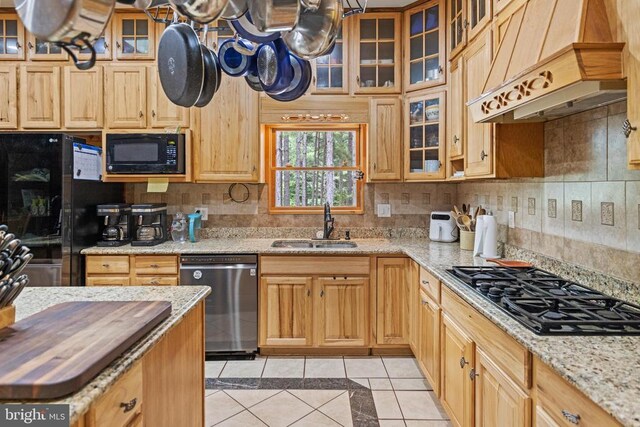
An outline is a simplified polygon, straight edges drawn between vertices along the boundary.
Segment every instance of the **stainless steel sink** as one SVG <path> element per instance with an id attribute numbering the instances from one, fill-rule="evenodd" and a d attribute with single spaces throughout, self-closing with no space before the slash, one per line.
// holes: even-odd
<path id="1" fill-rule="evenodd" d="M 357 247 L 357 243 L 345 241 L 323 241 L 301 240 L 278 240 L 273 242 L 271 246 L 274 248 L 317 249 L 330 249 L 353 248 Z"/>

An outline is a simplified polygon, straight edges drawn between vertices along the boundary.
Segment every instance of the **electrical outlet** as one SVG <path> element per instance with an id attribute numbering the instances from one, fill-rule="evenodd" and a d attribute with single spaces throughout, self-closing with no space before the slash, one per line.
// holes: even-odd
<path id="1" fill-rule="evenodd" d="M 378 204 L 377 207 L 377 216 L 380 217 L 391 217 L 391 205 L 389 204 Z"/>
<path id="2" fill-rule="evenodd" d="M 208 207 L 196 207 L 195 210 L 196 211 L 200 212 L 202 221 L 208 221 Z"/>
<path id="3" fill-rule="evenodd" d="M 513 211 L 509 211 L 508 214 L 508 224 L 509 228 L 515 228 L 515 212 Z"/>

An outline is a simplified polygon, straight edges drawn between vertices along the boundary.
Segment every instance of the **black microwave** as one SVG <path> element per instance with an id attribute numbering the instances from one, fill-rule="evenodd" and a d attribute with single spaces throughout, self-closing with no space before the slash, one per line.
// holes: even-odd
<path id="1" fill-rule="evenodd" d="M 107 134 L 105 150 L 106 156 L 106 172 L 112 174 L 185 174 L 185 134 Z"/>

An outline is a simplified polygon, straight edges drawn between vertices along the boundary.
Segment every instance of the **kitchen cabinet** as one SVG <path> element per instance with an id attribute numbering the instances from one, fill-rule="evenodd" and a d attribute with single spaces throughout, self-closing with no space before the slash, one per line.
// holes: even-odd
<path id="1" fill-rule="evenodd" d="M 475 367 L 470 373 L 470 377 L 475 383 L 475 427 L 491 427 L 499 425 L 527 427 L 531 427 L 531 407 L 532 399 L 499 368 L 484 351 L 478 348 L 476 352 Z"/>
<path id="2" fill-rule="evenodd" d="M 404 176 L 406 181 L 420 181 L 438 179 L 443 179 L 445 175 L 444 161 L 445 159 L 446 101 L 446 91 L 442 89 L 431 89 L 411 94 L 405 100 L 405 130 L 404 134 L 405 144 L 405 172 Z"/>
<path id="3" fill-rule="evenodd" d="M 311 346 L 313 342 L 313 313 L 312 295 L 313 277 L 262 277 L 260 291 L 260 315 L 259 319 L 260 331 L 260 346 L 294 346 L 298 347 Z"/>
<path id="4" fill-rule="evenodd" d="M 408 260 L 404 258 L 377 258 L 377 319 L 376 336 L 378 345 L 408 345 L 408 313 L 407 288 L 409 284 L 409 275 Z"/>
<path id="5" fill-rule="evenodd" d="M 485 27 L 491 22 L 492 16 L 492 0 L 451 0 L 449 4 L 447 19 L 449 31 L 449 49 L 450 59 L 453 58 L 464 49 L 466 45 L 482 32 Z"/>
<path id="6" fill-rule="evenodd" d="M 85 416 L 85 420 L 88 427 L 102 427 L 129 426 L 138 417 L 142 417 L 143 403 L 143 368 L 141 362 L 137 362 L 131 369 L 114 384 L 110 388 L 97 402 L 93 404 L 88 412 Z M 121 407 L 125 403 L 132 403 L 132 408 L 126 411 Z"/>
<path id="7" fill-rule="evenodd" d="M 348 277 L 320 277 L 316 279 L 315 293 L 317 321 L 317 345 L 321 347 L 338 346 L 366 346 L 368 342 L 368 296 L 369 280 L 365 277 Z"/>
<path id="8" fill-rule="evenodd" d="M 420 267 L 413 259 L 410 263 L 410 276 L 407 289 L 408 319 L 408 339 L 409 345 L 414 355 L 419 354 L 420 317 L 420 304 L 419 277 Z"/>
<path id="9" fill-rule="evenodd" d="M 24 47 L 25 43 L 25 31 L 22 23 L 16 13 L 0 13 L 0 60 L 8 60 L 13 61 L 25 59 L 25 51 Z"/>
<path id="10" fill-rule="evenodd" d="M 177 286 L 179 281 L 178 259 L 176 255 L 103 255 L 86 255 L 86 275 L 85 282 L 86 286 Z"/>
<path id="11" fill-rule="evenodd" d="M 104 30 L 102 34 L 93 44 L 93 46 L 96 51 L 96 60 L 101 61 L 110 61 L 113 59 L 112 48 L 112 25 L 107 25 Z M 78 58 L 85 61 L 89 59 L 91 55 L 90 49 L 84 48 L 79 51 Z"/>
<path id="12" fill-rule="evenodd" d="M 440 401 L 451 418 L 451 423 L 457 427 L 474 426 L 473 411 L 474 384 L 470 373 L 474 365 L 474 343 L 467 335 L 460 326 L 445 313 L 442 317 L 442 326 L 441 391 Z"/>
<path id="13" fill-rule="evenodd" d="M 400 98 L 372 98 L 370 102 L 368 152 L 368 180 L 373 181 L 400 181 L 402 177 L 402 107 Z"/>
<path id="14" fill-rule="evenodd" d="M 113 16 L 114 33 L 117 60 L 154 60 L 156 47 L 155 40 L 155 23 L 143 13 L 115 13 Z"/>
<path id="15" fill-rule="evenodd" d="M 0 129 L 4 130 L 17 129 L 18 125 L 18 113 L 17 106 L 18 102 L 17 83 L 17 70 L 15 65 L 0 65 L 0 91 L 3 95 L 0 99 Z"/>
<path id="16" fill-rule="evenodd" d="M 61 127 L 61 79 L 60 66 L 24 64 L 20 66 L 20 88 L 19 92 L 20 112 L 20 126 L 25 129 L 57 129 Z"/>
<path id="17" fill-rule="evenodd" d="M 450 83 L 448 94 L 447 115 L 448 137 L 448 150 L 447 154 L 450 159 L 455 159 L 464 155 L 464 111 L 466 110 L 463 91 L 464 83 L 464 74 L 463 70 L 464 66 L 462 59 L 458 59 L 450 63 L 450 71 L 449 75 Z"/>
<path id="18" fill-rule="evenodd" d="M 148 86 L 147 88 L 149 108 L 148 115 L 150 127 L 157 128 L 166 128 L 189 127 L 189 121 L 190 113 L 189 109 L 175 105 L 166 96 L 161 84 L 157 67 L 153 66 L 148 68 Z"/>
<path id="19" fill-rule="evenodd" d="M 336 39 L 335 45 L 329 54 L 320 57 L 311 61 L 313 75 L 311 85 L 309 90 L 311 94 L 349 94 L 349 68 L 348 64 L 349 52 L 349 32 L 350 24 L 353 18 L 348 18 L 343 21 L 342 27 Z"/>
<path id="20" fill-rule="evenodd" d="M 420 291 L 418 300 L 419 308 L 419 329 L 418 351 L 416 354 L 418 363 L 423 373 L 431 385 L 436 395 L 440 395 L 440 328 L 441 310 L 439 305 L 423 291 Z"/>
<path id="21" fill-rule="evenodd" d="M 354 16 L 353 48 L 354 47 L 351 75 L 353 75 L 352 85 L 354 93 L 359 94 L 384 93 L 401 93 L 401 79 L 402 57 L 400 45 L 401 41 L 401 13 L 389 12 L 374 12 Z"/>
<path id="22" fill-rule="evenodd" d="M 411 91 L 439 85 L 446 83 L 445 44 L 445 2 L 441 0 L 432 0 L 424 4 L 411 9 L 405 12 L 404 35 L 404 58 L 408 63 L 404 68 L 404 85 L 406 91 Z"/>
<path id="23" fill-rule="evenodd" d="M 527 1 L 525 0 L 493 0 L 493 7 L 492 5 L 494 15 L 498 15 L 508 6 L 516 1 L 518 2 L 523 1 Z"/>
<path id="24" fill-rule="evenodd" d="M 38 38 L 34 35 L 29 33 L 27 36 L 27 41 L 28 59 L 32 61 L 66 61 L 68 58 L 68 54 L 61 47 L 57 45 Z"/>
<path id="25" fill-rule="evenodd" d="M 146 116 L 147 104 L 146 82 L 147 78 L 147 67 L 143 65 L 106 65 L 105 70 L 105 115 L 107 127 L 113 129 L 141 129 L 146 128 L 147 124 Z"/>
<path id="26" fill-rule="evenodd" d="M 194 158 L 195 178 L 196 182 L 259 182 L 260 149 L 259 94 L 251 89 L 243 79 L 224 77 L 220 89 L 210 104 L 198 111 L 200 127 L 199 135 L 195 138 Z"/>
<path id="27" fill-rule="evenodd" d="M 104 80 L 103 75 L 103 67 L 99 64 L 88 70 L 78 70 L 74 65 L 64 67 L 63 85 L 64 99 L 64 127 L 68 129 L 98 129 L 103 127 L 103 108 L 104 104 L 103 89 Z"/>

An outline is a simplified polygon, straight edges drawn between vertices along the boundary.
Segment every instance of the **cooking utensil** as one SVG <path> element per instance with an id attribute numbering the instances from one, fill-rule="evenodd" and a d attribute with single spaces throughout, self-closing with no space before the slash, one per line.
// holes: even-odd
<path id="1" fill-rule="evenodd" d="M 253 23 L 250 11 L 237 19 L 229 22 L 233 28 L 242 38 L 255 43 L 265 43 L 273 41 L 281 37 L 281 32 L 261 32 Z"/>
<path id="2" fill-rule="evenodd" d="M 233 20 L 238 19 L 244 15 L 248 11 L 248 7 L 247 0 L 228 0 L 227 6 L 225 8 L 222 12 L 220 18 L 227 20 Z"/>
<path id="3" fill-rule="evenodd" d="M 273 95 L 281 94 L 289 88 L 293 79 L 293 68 L 291 63 L 290 56 L 285 44 L 280 38 L 275 41 L 263 44 L 259 47 L 257 55 L 258 73 L 264 91 Z"/>
<path id="4" fill-rule="evenodd" d="M 11 267 L 11 271 L 8 273 L 13 277 L 14 277 L 20 274 L 31 260 L 33 259 L 34 255 L 30 253 L 19 259 L 19 263 L 15 264 Z"/>
<path id="5" fill-rule="evenodd" d="M 7 306 L 12 304 L 29 282 L 27 275 L 22 275 L 15 280 L 12 285 L 10 292 L 6 295 L 4 299 L 3 306 Z"/>
<path id="6" fill-rule="evenodd" d="M 267 93 L 268 96 L 278 101 L 285 102 L 289 102 L 297 99 L 304 95 L 309 88 L 312 78 L 312 71 L 311 64 L 307 61 L 296 57 L 290 54 L 290 60 L 294 73 L 292 81 L 288 88 L 282 94 L 275 94 Z"/>
<path id="7" fill-rule="evenodd" d="M 184 23 L 177 23 L 177 16 L 173 16 L 175 21 L 164 30 L 158 48 L 158 71 L 163 90 L 171 102 L 177 105 L 185 107 L 191 107 L 196 104 L 202 91 L 204 79 L 204 66 L 203 55 L 199 39 L 193 27 Z"/>
<path id="8" fill-rule="evenodd" d="M 283 35 L 283 39 L 291 53 L 303 59 L 310 60 L 324 55 L 332 46 L 339 33 L 342 24 L 343 12 L 342 0 L 321 0 L 317 10 L 305 9 L 301 11 L 297 24 L 293 29 Z"/>
<path id="9" fill-rule="evenodd" d="M 55 1 L 29 0 L 14 0 L 15 9 L 26 29 L 40 39 L 55 43 L 67 52 L 78 69 L 85 70 L 95 66 L 96 52 L 92 44 L 96 40 L 101 36 L 109 21 L 114 10 L 115 0 L 77 0 Z M 88 61 L 80 61 L 72 48 L 82 49 L 87 48 L 91 53 Z"/>
<path id="10" fill-rule="evenodd" d="M 171 5 L 181 14 L 200 24 L 207 24 L 217 19 L 221 14 L 227 5 L 228 0 L 170 0 Z"/>
<path id="11" fill-rule="evenodd" d="M 12 233 L 6 233 L 1 243 L 0 244 L 0 251 L 4 250 L 5 248 L 9 243 L 10 242 L 15 239 L 15 235 Z"/>
<path id="12" fill-rule="evenodd" d="M 472 222 L 471 218 L 467 215 L 462 215 L 461 218 L 462 223 L 464 224 L 468 231 L 473 231 L 472 228 Z"/>
<path id="13" fill-rule="evenodd" d="M 457 217 L 456 218 L 456 223 L 459 229 L 463 231 L 470 231 L 467 226 L 463 223 L 462 219 L 462 215 Z"/>
<path id="14" fill-rule="evenodd" d="M 238 77 L 247 75 L 252 64 L 252 61 L 255 61 L 255 57 L 246 55 L 238 51 L 237 47 L 241 47 L 247 49 L 252 49 L 248 41 L 230 39 L 223 42 L 220 46 L 218 53 L 218 57 L 222 71 L 232 77 Z"/>
<path id="15" fill-rule="evenodd" d="M 487 261 L 492 262 L 500 266 L 505 267 L 510 267 L 514 268 L 523 267 L 533 267 L 533 264 L 530 263 L 525 261 L 511 260 L 507 260 L 492 258 L 488 259 L 487 260 Z"/>
<path id="16" fill-rule="evenodd" d="M 300 0 L 262 0 L 258 1 L 249 1 L 249 10 L 253 23 L 258 30 L 262 32 L 284 31 L 288 31 L 294 28 L 298 21 L 299 14 L 301 7 Z"/>
<path id="17" fill-rule="evenodd" d="M 130 5 L 138 9 L 143 10 L 164 6 L 166 6 L 170 4 L 169 0 L 117 0 L 118 3 Z"/>
<path id="18" fill-rule="evenodd" d="M 264 91 L 262 87 L 258 73 L 257 63 L 257 59 L 254 58 L 252 62 L 248 72 L 246 76 L 244 77 L 246 82 L 252 90 L 258 92 L 262 92 Z"/>
<path id="19" fill-rule="evenodd" d="M 219 65 L 215 58 L 216 54 L 207 47 L 205 43 L 201 43 L 200 46 L 202 52 L 204 68 L 204 80 L 201 92 L 195 106 L 201 108 L 209 104 L 216 92 L 219 86 L 218 78 L 219 74 L 217 69 Z M 205 27 L 203 39 L 206 41 L 208 30 L 208 26 Z"/>

